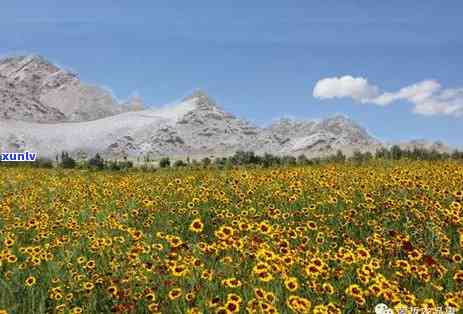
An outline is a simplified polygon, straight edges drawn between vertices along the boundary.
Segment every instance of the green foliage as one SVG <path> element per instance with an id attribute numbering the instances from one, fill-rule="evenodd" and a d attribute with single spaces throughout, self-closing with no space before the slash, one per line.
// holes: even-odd
<path id="1" fill-rule="evenodd" d="M 88 161 L 88 165 L 93 168 L 95 168 L 100 170 L 104 168 L 105 164 L 104 163 L 104 159 L 97 153 L 95 156 Z"/>
<path id="2" fill-rule="evenodd" d="M 212 162 L 210 158 L 206 157 L 202 159 L 201 162 L 204 167 L 206 167 L 210 166 Z"/>
<path id="3" fill-rule="evenodd" d="M 159 166 L 162 168 L 169 168 L 171 164 L 170 158 L 169 157 L 166 157 L 162 158 L 159 162 Z"/>
<path id="4" fill-rule="evenodd" d="M 335 156 L 335 161 L 338 162 L 342 162 L 346 161 L 346 157 L 342 151 L 340 150 L 338 150 Z"/>
<path id="5" fill-rule="evenodd" d="M 403 155 L 403 150 L 397 145 L 393 145 L 390 151 L 391 158 L 394 160 L 398 160 L 401 159 Z"/>
<path id="6" fill-rule="evenodd" d="M 130 161 L 129 161 L 123 160 L 125 161 L 110 161 L 106 163 L 106 168 L 110 170 L 117 171 L 123 170 L 127 170 L 133 167 L 133 163 Z"/>
<path id="7" fill-rule="evenodd" d="M 176 160 L 173 165 L 176 168 L 186 167 L 188 164 L 182 160 Z"/>
<path id="8" fill-rule="evenodd" d="M 238 151 L 231 157 L 231 163 L 234 165 L 244 165 L 259 164 L 260 160 L 260 157 L 256 156 L 254 152 L 250 151 Z"/>
<path id="9" fill-rule="evenodd" d="M 207 156 L 199 161 L 194 159 L 187 158 L 186 162 L 182 160 L 176 160 L 173 165 L 169 157 L 162 158 L 159 162 L 159 168 L 170 168 L 171 164 L 175 168 L 186 168 L 195 169 L 208 168 L 229 169 L 235 167 L 252 167 L 265 168 L 281 166 L 310 165 L 316 165 L 330 163 L 343 163 L 348 162 L 356 164 L 361 164 L 369 162 L 371 160 L 421 160 L 426 161 L 449 160 L 463 161 L 463 152 L 455 150 L 451 154 L 439 152 L 435 150 L 430 150 L 415 148 L 412 150 L 401 149 L 397 144 L 389 148 L 379 148 L 375 153 L 355 151 L 352 155 L 348 157 L 340 150 L 331 156 L 310 158 L 303 154 L 296 157 L 288 155 L 275 155 L 267 153 L 261 156 L 252 151 L 237 151 L 234 155 L 227 157 L 217 157 L 213 160 Z M 124 158 L 124 161 L 107 161 L 103 159 L 99 153 L 87 161 L 80 161 L 79 164 L 66 152 L 61 152 L 61 160 L 56 156 L 58 167 L 65 168 L 74 168 L 78 166 L 83 169 L 111 170 L 115 171 L 122 170 L 126 170 L 133 167 L 133 163 Z M 49 168 L 53 167 L 53 163 L 50 159 L 42 158 L 38 158 L 36 162 L 28 163 L 30 166 L 40 168 Z M 142 164 L 137 167 L 145 171 L 152 170 L 155 168 L 148 166 L 152 159 L 146 154 Z M 21 162 L 0 162 L 0 166 L 8 166 L 23 165 L 28 164 Z M 140 162 L 140 157 L 136 159 Z"/>
<path id="10" fill-rule="evenodd" d="M 34 163 L 32 163 L 33 167 L 40 168 L 53 168 L 53 161 L 50 159 L 42 157 L 38 157 Z"/>
<path id="11" fill-rule="evenodd" d="M 0 217 L 0 242 L 7 253 L 2 256 L 0 283 L 0 312 L 17 313 L 130 313 L 150 313 L 154 304 L 158 313 L 189 313 L 193 304 L 185 298 L 188 293 L 194 292 L 194 306 L 204 313 L 218 312 L 209 302 L 216 297 L 222 305 L 233 297 L 243 301 L 239 313 L 248 312 L 249 300 L 258 297 L 256 287 L 272 294 L 277 313 L 311 313 L 330 302 L 342 313 L 369 313 L 380 300 L 375 294 L 365 293 L 370 285 L 388 285 L 402 298 L 414 295 L 419 306 L 431 297 L 441 303 L 449 300 L 449 295 L 460 293 L 461 262 L 455 258 L 462 248 L 461 220 L 449 206 L 460 209 L 462 182 L 461 165 L 457 162 L 393 161 L 378 159 L 357 167 L 349 160 L 340 165 L 270 169 L 236 169 L 225 171 L 209 169 L 131 173 L 127 175 L 101 172 L 85 172 L 21 168 L 1 169 L 0 189 L 3 205 Z M 434 270 L 445 264 L 443 276 L 414 271 L 410 265 Z M 303 309 L 288 301 L 299 295 L 313 306 Z M 267 156 L 269 161 L 285 164 L 294 164 L 294 158 Z M 106 161 L 105 167 L 117 170 L 127 161 Z M 369 264 L 368 284 L 363 284 L 360 269 Z M 325 163 L 328 158 L 309 159 L 301 157 L 295 162 Z M 169 293 L 179 287 L 183 296 L 170 301 Z M 322 287 L 328 283 L 334 293 L 313 289 L 312 284 Z M 355 154 L 359 161 L 373 159 L 373 154 Z M 289 278 L 299 284 L 295 292 L 285 283 Z M 230 278 L 240 283 L 239 287 L 226 285 Z M 308 267 L 316 261 L 320 266 L 315 273 Z M 229 159 L 219 158 L 216 163 L 226 166 Z M 204 270 L 213 274 L 209 280 L 202 277 Z M 268 271 L 272 277 L 263 282 L 262 275 Z M 359 295 L 350 294 L 351 288 L 358 288 Z M 442 193 L 443 186 L 451 193 Z M 147 292 L 154 292 L 149 301 Z M 452 300 L 461 301 L 459 294 Z M 406 186 L 402 182 L 416 182 Z"/>
<path id="12" fill-rule="evenodd" d="M 71 157 L 70 157 L 69 153 L 65 152 L 62 152 L 61 157 L 60 167 L 67 169 L 75 168 L 76 166 L 76 161 Z"/>
<path id="13" fill-rule="evenodd" d="M 301 165 L 305 165 L 309 164 L 309 159 L 303 154 L 302 154 L 297 157 L 297 163 Z"/>

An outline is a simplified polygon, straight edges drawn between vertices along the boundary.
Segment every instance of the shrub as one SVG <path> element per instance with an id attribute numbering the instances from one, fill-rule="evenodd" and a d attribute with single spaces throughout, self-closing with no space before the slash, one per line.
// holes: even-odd
<path id="1" fill-rule="evenodd" d="M 62 152 L 61 157 L 61 161 L 60 166 L 63 168 L 68 168 L 66 169 L 75 168 L 76 164 L 76 161 L 72 158 L 71 158 L 67 152 Z"/>
<path id="2" fill-rule="evenodd" d="M 186 164 L 183 160 L 176 160 L 173 165 L 176 168 L 184 167 L 187 166 L 187 162 Z"/>
<path id="3" fill-rule="evenodd" d="M 166 157 L 162 158 L 159 162 L 159 166 L 162 168 L 166 168 L 170 167 L 171 163 L 170 159 L 169 157 Z"/>
<path id="4" fill-rule="evenodd" d="M 104 159 L 97 153 L 95 156 L 88 161 L 88 165 L 93 168 L 99 169 L 100 170 L 104 168 Z"/>
<path id="5" fill-rule="evenodd" d="M 42 157 L 40 157 L 36 159 L 36 160 L 33 164 L 34 167 L 41 168 L 53 168 L 53 161 L 50 159 Z"/>
<path id="6" fill-rule="evenodd" d="M 201 162 L 204 167 L 209 167 L 207 166 L 211 165 L 212 162 L 210 158 L 206 157 L 202 159 Z"/>

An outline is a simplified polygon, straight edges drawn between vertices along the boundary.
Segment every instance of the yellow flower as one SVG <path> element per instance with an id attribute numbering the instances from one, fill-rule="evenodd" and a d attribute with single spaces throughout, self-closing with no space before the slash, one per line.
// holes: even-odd
<path id="1" fill-rule="evenodd" d="M 206 280 L 211 281 L 213 277 L 213 275 L 212 271 L 206 270 L 204 270 L 201 275 L 201 278 Z"/>
<path id="2" fill-rule="evenodd" d="M 293 277 L 289 277 L 284 280 L 285 287 L 290 291 L 293 292 L 298 289 L 299 286 L 297 278 Z"/>
<path id="3" fill-rule="evenodd" d="M 294 312 L 299 313 L 309 313 L 312 304 L 309 300 L 298 296 L 292 295 L 290 296 L 289 296 L 286 302 L 287 306 Z"/>
<path id="4" fill-rule="evenodd" d="M 26 286 L 30 287 L 33 286 L 36 282 L 36 278 L 33 276 L 29 276 L 25 281 Z"/>
<path id="5" fill-rule="evenodd" d="M 214 308 L 218 306 L 220 303 L 220 297 L 216 296 L 217 297 L 214 297 L 210 300 L 208 301 L 208 305 L 210 308 Z"/>
<path id="6" fill-rule="evenodd" d="M 182 290 L 179 288 L 175 288 L 171 290 L 170 290 L 168 294 L 169 299 L 172 300 L 176 299 L 182 295 Z"/>
<path id="7" fill-rule="evenodd" d="M 222 285 L 226 286 L 227 287 L 233 288 L 237 288 L 242 286 L 242 282 L 238 279 L 234 277 L 230 278 L 222 280 Z"/>
<path id="8" fill-rule="evenodd" d="M 80 307 L 74 307 L 71 311 L 72 314 L 79 314 L 83 312 L 83 309 Z"/>
<path id="9" fill-rule="evenodd" d="M 107 292 L 113 296 L 116 296 L 118 292 L 118 291 L 117 287 L 112 285 L 113 286 L 109 286 L 107 289 Z"/>
<path id="10" fill-rule="evenodd" d="M 145 297 L 148 302 L 152 302 L 155 301 L 155 294 L 153 293 L 147 293 Z"/>
<path id="11" fill-rule="evenodd" d="M 77 263 L 80 264 L 81 264 L 85 263 L 87 259 L 85 259 L 87 258 L 83 256 L 79 256 L 77 259 Z"/>
<path id="12" fill-rule="evenodd" d="M 188 270 L 185 266 L 181 265 L 174 265 L 171 269 L 172 274 L 177 277 L 182 277 L 186 275 L 188 271 Z"/>
<path id="13" fill-rule="evenodd" d="M 268 282 L 274 279 L 273 275 L 268 271 L 263 271 L 259 273 L 258 272 L 257 277 L 258 279 L 263 282 Z"/>
<path id="14" fill-rule="evenodd" d="M 270 225 L 267 221 L 264 221 L 259 224 L 258 229 L 264 234 L 268 234 L 270 233 L 272 229 Z"/>
<path id="15" fill-rule="evenodd" d="M 202 221 L 198 218 L 196 219 L 194 219 L 190 225 L 189 230 L 196 233 L 201 233 L 203 231 L 204 225 Z"/>
<path id="16" fill-rule="evenodd" d="M 148 306 L 148 308 L 149 312 L 154 313 L 158 312 L 159 310 L 159 304 L 155 303 L 150 303 Z"/>
<path id="17" fill-rule="evenodd" d="M 202 310 L 201 312 L 197 307 L 192 307 L 194 308 L 190 308 L 187 312 L 187 314 L 202 314 Z"/>
<path id="18" fill-rule="evenodd" d="M 232 301 L 239 304 L 243 301 L 242 300 L 240 296 L 234 293 L 229 293 L 227 296 L 227 300 L 230 301 Z"/>
<path id="19" fill-rule="evenodd" d="M 8 262 L 10 263 L 14 263 L 18 260 L 16 256 L 14 255 L 9 255 L 7 259 Z"/>
<path id="20" fill-rule="evenodd" d="M 361 297 L 363 294 L 361 288 L 357 285 L 355 284 L 351 284 L 346 290 L 346 294 L 347 294 L 354 297 Z"/>
<path id="21" fill-rule="evenodd" d="M 93 283 L 91 282 L 86 282 L 83 284 L 83 288 L 87 290 L 91 290 L 95 287 Z"/>
<path id="22" fill-rule="evenodd" d="M 330 295 L 334 294 L 335 290 L 333 286 L 329 283 L 324 283 L 322 286 L 323 289 L 325 293 L 326 293 Z"/>
<path id="23" fill-rule="evenodd" d="M 190 292 L 185 295 L 185 299 L 189 302 L 193 301 L 193 300 L 195 297 L 195 293 L 191 292 Z"/>
<path id="24" fill-rule="evenodd" d="M 4 240 L 4 245 L 9 248 L 11 248 L 14 244 L 15 243 L 14 239 L 8 238 Z"/>

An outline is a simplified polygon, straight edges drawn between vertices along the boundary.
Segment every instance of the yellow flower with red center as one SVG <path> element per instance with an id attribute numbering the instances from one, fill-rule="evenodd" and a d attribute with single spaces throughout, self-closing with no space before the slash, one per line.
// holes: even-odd
<path id="1" fill-rule="evenodd" d="M 346 294 L 347 294 L 355 298 L 357 297 L 361 297 L 363 294 L 362 289 L 357 284 L 353 284 L 346 288 Z"/>
<path id="2" fill-rule="evenodd" d="M 296 291 L 297 290 L 299 286 L 298 281 L 296 277 L 289 277 L 284 280 L 284 284 L 286 288 L 287 289 L 292 292 Z"/>
<path id="3" fill-rule="evenodd" d="M 179 288 L 174 288 L 169 291 L 168 296 L 170 300 L 174 300 L 178 298 L 182 295 L 182 290 Z"/>
<path id="4" fill-rule="evenodd" d="M 29 276 L 25 281 L 26 286 L 30 287 L 33 286 L 36 282 L 36 278 L 33 276 Z"/>
<path id="5" fill-rule="evenodd" d="M 201 219 L 197 218 L 192 221 L 190 225 L 189 230 L 196 233 L 201 233 L 203 231 L 204 225 Z"/>

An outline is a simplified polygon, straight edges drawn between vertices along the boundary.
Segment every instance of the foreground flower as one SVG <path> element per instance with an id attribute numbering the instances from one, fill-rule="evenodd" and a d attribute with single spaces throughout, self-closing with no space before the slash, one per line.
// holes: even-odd
<path id="1" fill-rule="evenodd" d="M 194 219 L 190 225 L 189 230 L 196 233 L 201 233 L 203 231 L 204 225 L 200 219 L 198 218 L 196 219 Z"/>
<path id="2" fill-rule="evenodd" d="M 30 287 L 34 285 L 36 282 L 36 278 L 32 276 L 29 276 L 25 281 L 26 286 Z"/>

